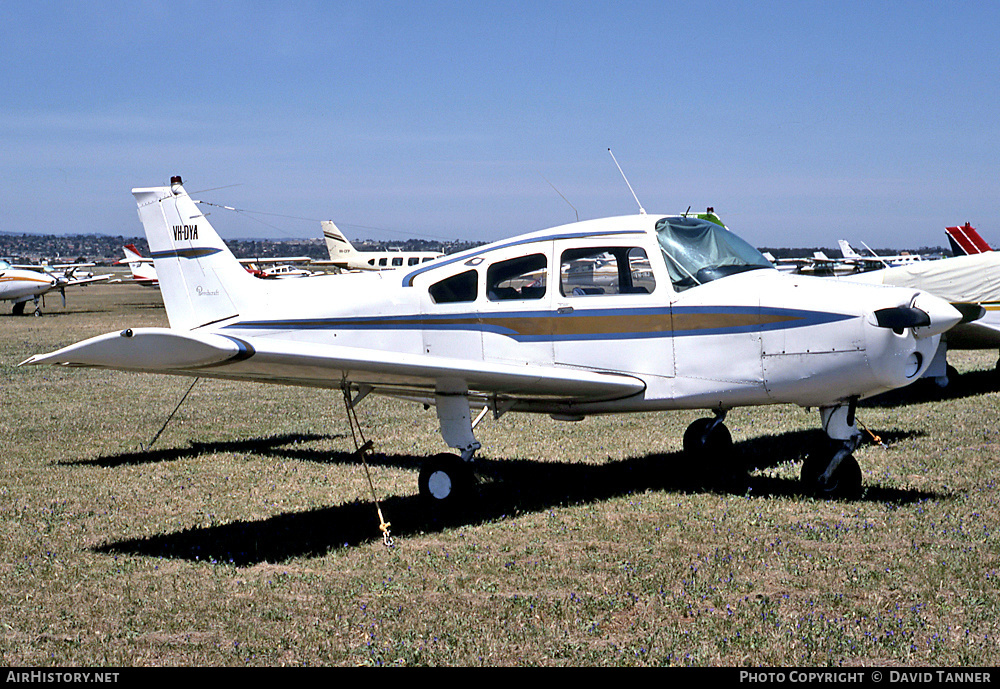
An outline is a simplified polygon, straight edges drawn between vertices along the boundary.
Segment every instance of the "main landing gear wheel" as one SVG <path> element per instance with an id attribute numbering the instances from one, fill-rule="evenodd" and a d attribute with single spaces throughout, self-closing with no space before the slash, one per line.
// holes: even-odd
<path id="1" fill-rule="evenodd" d="M 474 484 L 473 472 L 466 462 L 459 456 L 448 453 L 441 453 L 432 457 L 425 462 L 419 474 L 419 490 L 422 497 L 436 507 L 449 509 L 461 504 L 469 498 Z"/>
<path id="2" fill-rule="evenodd" d="M 830 452 L 822 452 L 807 458 L 802 465 L 801 480 L 805 491 L 818 498 L 854 500 L 860 497 L 862 493 L 862 474 L 859 464 L 852 454 L 847 453 L 842 457 L 829 478 L 824 478 L 824 474 L 834 459 Z"/>
<path id="3" fill-rule="evenodd" d="M 709 479 L 714 483 L 728 489 L 738 489 L 746 483 L 746 471 L 733 449 L 731 434 L 720 418 L 702 418 L 691 423 L 684 433 L 683 445 L 689 476 Z"/>

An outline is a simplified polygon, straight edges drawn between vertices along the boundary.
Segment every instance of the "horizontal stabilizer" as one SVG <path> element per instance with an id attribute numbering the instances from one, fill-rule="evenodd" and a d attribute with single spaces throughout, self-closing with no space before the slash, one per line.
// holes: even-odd
<path id="1" fill-rule="evenodd" d="M 185 370 L 217 365 L 250 354 L 244 343 L 235 339 L 213 334 L 197 335 L 190 333 L 181 333 L 162 328 L 144 328 L 105 334 L 82 341 L 51 353 L 33 356 L 19 365 L 51 364 L 86 367 L 97 367 L 127 370 L 164 372 Z"/>

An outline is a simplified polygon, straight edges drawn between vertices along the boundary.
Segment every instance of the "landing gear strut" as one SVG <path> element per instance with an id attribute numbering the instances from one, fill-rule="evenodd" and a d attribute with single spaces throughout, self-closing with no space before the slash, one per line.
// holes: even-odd
<path id="1" fill-rule="evenodd" d="M 806 492 L 820 498 L 853 500 L 859 498 L 862 492 L 862 475 L 859 465 L 852 453 L 859 445 L 862 436 L 855 423 L 856 399 L 852 399 L 848 404 L 821 408 L 820 412 L 824 430 L 828 437 L 802 464 L 801 481 Z"/>
<path id="2" fill-rule="evenodd" d="M 451 509 L 466 502 L 471 496 L 477 482 L 472 466 L 473 455 L 481 446 L 473 434 L 473 425 L 468 398 L 465 391 L 451 394 L 438 393 L 435 398 L 435 405 L 443 439 L 450 446 L 460 451 L 460 455 L 445 453 L 434 455 L 425 462 L 420 472 L 418 482 L 420 495 L 433 506 L 444 510 Z"/>

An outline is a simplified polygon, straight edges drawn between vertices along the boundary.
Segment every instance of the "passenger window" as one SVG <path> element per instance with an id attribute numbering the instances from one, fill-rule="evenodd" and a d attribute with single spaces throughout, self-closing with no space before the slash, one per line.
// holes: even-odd
<path id="1" fill-rule="evenodd" d="M 429 289 L 429 293 L 434 303 L 450 303 L 475 301 L 478 296 L 478 272 L 474 270 L 469 270 L 442 280 L 432 285 Z"/>
<path id="2" fill-rule="evenodd" d="M 426 262 L 434 260 L 434 258 L 432 257 L 424 257 L 422 261 L 422 262 Z"/>
<path id="3" fill-rule="evenodd" d="M 542 299 L 546 292 L 547 258 L 542 254 L 533 254 L 491 264 L 487 272 L 487 296 L 492 301 Z"/>
<path id="4" fill-rule="evenodd" d="M 404 265 L 403 264 L 403 258 L 401 257 L 396 257 L 392 259 L 392 266 L 396 267 Z"/>
<path id="5" fill-rule="evenodd" d="M 385 267 L 387 264 L 387 258 L 383 258 L 379 259 L 379 266 Z"/>
<path id="6" fill-rule="evenodd" d="M 408 260 L 408 266 L 411 266 L 416 265 L 420 262 L 418 257 L 409 257 Z"/>
<path id="7" fill-rule="evenodd" d="M 650 263 L 644 249 L 636 247 L 588 247 L 568 250 L 562 252 L 560 274 L 560 291 L 563 296 L 586 296 L 620 294 L 649 294 L 655 290 L 655 282 Z"/>

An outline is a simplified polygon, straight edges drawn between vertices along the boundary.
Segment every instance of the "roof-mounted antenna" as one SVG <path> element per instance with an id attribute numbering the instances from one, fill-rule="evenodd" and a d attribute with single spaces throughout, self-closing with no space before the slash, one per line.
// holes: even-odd
<path id="1" fill-rule="evenodd" d="M 579 222 L 579 214 L 577 210 L 568 200 L 549 180 L 539 173 L 543 178 L 556 192 L 575 212 L 577 222 Z"/>
<path id="2" fill-rule="evenodd" d="M 639 213 L 644 216 L 646 213 L 644 209 L 638 199 L 628 180 L 617 161 L 611 149 L 608 148 L 609 153 L 618 168 L 631 192 L 636 202 L 639 207 Z"/>

